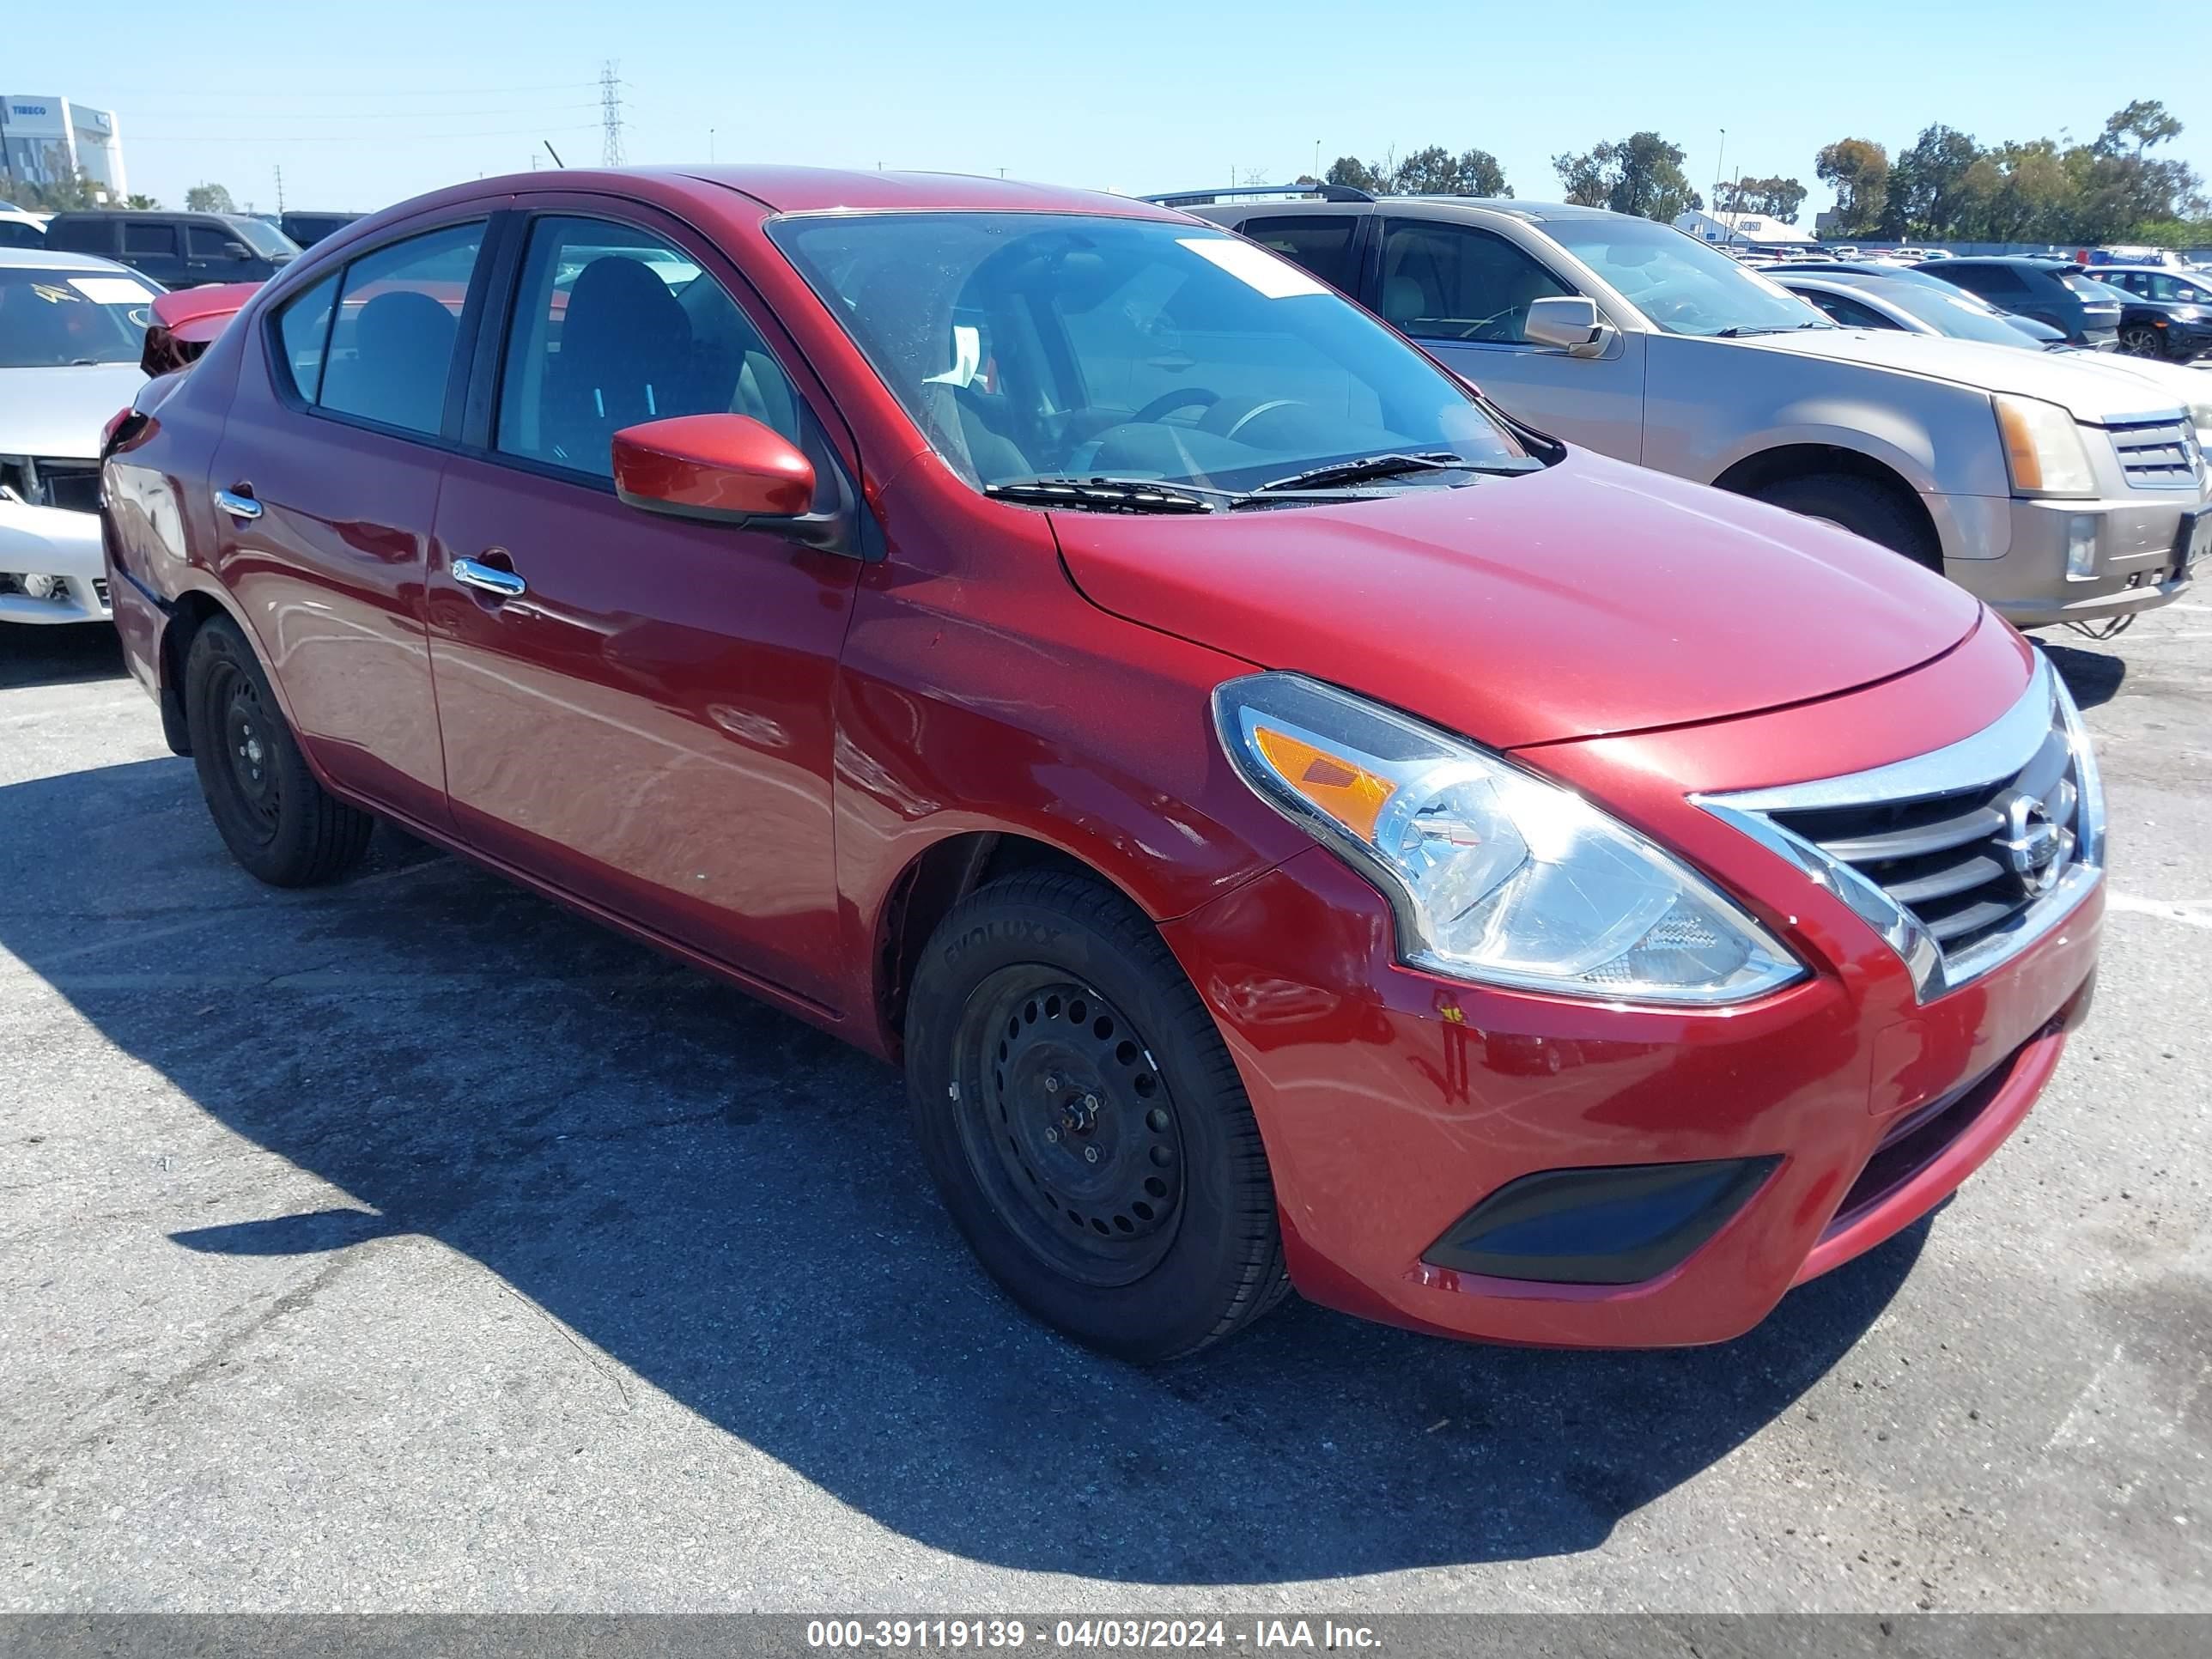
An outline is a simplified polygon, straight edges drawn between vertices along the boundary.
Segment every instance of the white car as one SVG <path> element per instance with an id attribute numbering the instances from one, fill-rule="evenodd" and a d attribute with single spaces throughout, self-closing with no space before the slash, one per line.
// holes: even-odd
<path id="1" fill-rule="evenodd" d="M 0 623 L 95 623 L 110 617 L 99 512 L 99 452 L 107 419 L 130 404 L 145 378 L 139 363 L 157 285 L 125 266 L 90 256 L 0 246 Z"/>

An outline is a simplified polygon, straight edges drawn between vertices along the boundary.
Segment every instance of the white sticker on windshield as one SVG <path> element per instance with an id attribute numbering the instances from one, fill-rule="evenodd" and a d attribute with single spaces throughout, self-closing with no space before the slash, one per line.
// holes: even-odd
<path id="1" fill-rule="evenodd" d="M 120 276 L 68 277 L 69 284 L 87 298 L 99 304 L 118 305 L 136 304 L 150 301 L 155 295 L 136 279 Z"/>
<path id="2" fill-rule="evenodd" d="M 941 374 L 926 377 L 925 384 L 945 384 L 958 388 L 968 386 L 973 382 L 981 367 L 981 358 L 980 328 L 956 324 L 953 328 L 956 362 L 952 368 Z"/>
<path id="3" fill-rule="evenodd" d="M 1265 296 L 1273 299 L 1327 294 L 1328 289 L 1297 266 L 1252 244 L 1224 237 L 1178 239 L 1179 244 L 1225 270 Z"/>

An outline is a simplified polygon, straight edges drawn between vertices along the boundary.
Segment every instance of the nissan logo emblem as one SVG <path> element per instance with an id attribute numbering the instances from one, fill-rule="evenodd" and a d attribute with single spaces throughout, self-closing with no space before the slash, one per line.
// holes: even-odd
<path id="1" fill-rule="evenodd" d="M 2003 800 L 2004 835 L 2000 845 L 2010 866 L 2032 894 L 2041 894 L 2054 885 L 2063 870 L 2073 841 L 2072 833 L 2055 821 L 2045 799 L 2024 792 L 2014 792 Z"/>

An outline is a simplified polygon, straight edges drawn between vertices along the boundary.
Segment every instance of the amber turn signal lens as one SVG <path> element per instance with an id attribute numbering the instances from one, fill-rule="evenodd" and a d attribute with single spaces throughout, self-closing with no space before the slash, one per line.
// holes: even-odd
<path id="1" fill-rule="evenodd" d="M 1396 784 L 1328 750 L 1263 725 L 1253 729 L 1253 741 L 1284 781 L 1302 797 L 1364 841 L 1373 844 L 1378 815 L 1396 788 Z"/>

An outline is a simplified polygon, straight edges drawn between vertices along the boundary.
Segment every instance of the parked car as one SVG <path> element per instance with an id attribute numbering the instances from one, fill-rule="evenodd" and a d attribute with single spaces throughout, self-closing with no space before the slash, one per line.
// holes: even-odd
<path id="1" fill-rule="evenodd" d="M 1844 326 L 1894 330 L 1907 333 L 1970 339 L 2030 349 L 2059 349 L 2084 355 L 2100 370 L 2153 386 L 2158 399 L 2180 402 L 2196 431 L 2200 448 L 2212 451 L 2212 378 L 2168 362 L 2130 357 L 2124 360 L 2068 344 L 2057 330 L 2031 319 L 1997 311 L 1973 295 L 1917 272 L 1906 272 L 1913 280 L 1839 269 L 1778 271 L 1774 279 Z"/>
<path id="2" fill-rule="evenodd" d="M 1185 1353 L 1247 1325 L 1293 1284 L 1332 1306 L 1440 1334 L 1607 1347 L 1720 1340 L 1937 1204 L 2022 1121 L 2086 1006 L 2100 933 L 2104 817 L 2088 740 L 2048 663 L 1967 594 L 1837 529 L 1560 445 L 1514 422 L 1301 268 L 1191 218 L 1125 199 L 983 179 L 781 168 L 523 175 L 470 184 L 398 206 L 278 275 L 187 369 L 150 383 L 116 428 L 104 478 L 120 635 L 238 861 L 284 886 L 335 878 L 362 854 L 374 812 L 702 966 L 903 1067 L 922 1160 L 979 1259 L 1025 1309 L 1082 1340 L 1141 1360 Z"/>
<path id="3" fill-rule="evenodd" d="M 188 288 L 203 284 L 264 281 L 295 258 L 300 250 L 280 229 L 259 218 L 244 214 L 103 210 L 57 213 L 47 228 L 47 246 L 113 259 L 137 270 L 167 288 Z"/>
<path id="4" fill-rule="evenodd" d="M 2191 534 L 2208 504 L 2207 477 L 2181 408 L 2070 362 L 1966 341 L 1932 342 L 1839 328 L 1770 279 L 1669 226 L 1601 210 L 1501 200 L 1255 201 L 1223 193 L 1192 210 L 1289 256 L 1364 301 L 1522 420 L 1574 443 L 1833 521 L 1952 577 L 2021 627 L 2109 621 L 2168 602 L 2186 583 Z"/>
<path id="5" fill-rule="evenodd" d="M 2100 265 L 2089 271 L 2094 281 L 2121 291 L 2124 299 L 2119 336 L 2119 349 L 2133 355 L 2185 362 L 2212 352 L 2212 279 L 2165 267 Z"/>
<path id="6" fill-rule="evenodd" d="M 287 211 L 280 216 L 279 223 L 283 232 L 303 251 L 353 222 L 362 216 L 353 213 L 295 211 Z"/>
<path id="7" fill-rule="evenodd" d="M 0 624 L 97 622 L 110 615 L 97 513 L 102 424 L 144 383 L 139 361 L 155 288 L 138 274 L 112 262 L 65 252 L 0 247 Z"/>
<path id="8" fill-rule="evenodd" d="M 2060 330 L 2070 343 L 2100 347 L 2117 346 L 2121 315 L 2121 306 L 2071 262 L 2021 257 L 2005 258 L 1974 256 L 1942 261 L 1941 278 L 1981 295 L 1999 308 L 2027 316 Z"/>

